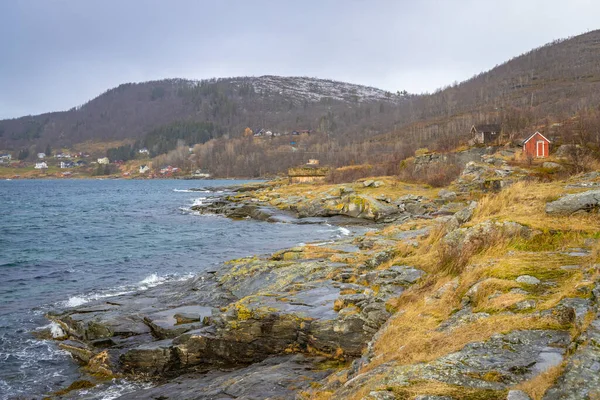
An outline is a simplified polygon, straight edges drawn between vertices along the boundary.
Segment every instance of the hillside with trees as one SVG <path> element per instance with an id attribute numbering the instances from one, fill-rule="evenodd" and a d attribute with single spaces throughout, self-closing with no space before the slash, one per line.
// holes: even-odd
<path id="1" fill-rule="evenodd" d="M 366 163 L 396 163 L 423 147 L 439 151 L 451 149 L 467 141 L 470 127 L 478 123 L 499 123 L 509 138 L 516 139 L 533 129 L 540 129 L 559 141 L 576 141 L 596 151 L 600 148 L 600 30 L 553 42 L 521 55 L 461 83 L 455 83 L 430 94 L 392 93 L 358 85 L 312 78 L 264 76 L 193 81 L 176 79 L 121 85 L 79 107 L 66 111 L 0 121 L 0 148 L 16 155 L 20 152 L 34 154 L 50 144 L 55 148 L 68 147 L 86 142 L 128 141 L 122 148 L 112 149 L 112 155 L 133 155 L 138 148 L 148 148 L 157 165 L 167 163 L 183 167 L 206 169 L 219 176 L 258 176 L 280 172 L 309 158 L 318 158 L 323 163 L 336 166 Z M 254 137 L 253 133 L 262 128 L 282 136 Z M 291 131 L 309 131 L 308 135 L 290 136 Z M 187 148 L 193 146 L 195 151 L 190 155 Z"/>

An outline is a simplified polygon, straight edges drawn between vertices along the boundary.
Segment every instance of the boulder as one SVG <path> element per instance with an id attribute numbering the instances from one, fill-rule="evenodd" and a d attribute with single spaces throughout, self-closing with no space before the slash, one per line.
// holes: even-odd
<path id="1" fill-rule="evenodd" d="M 542 165 L 543 168 L 551 170 L 563 170 L 564 168 L 563 166 L 557 163 L 553 162 L 544 162 Z"/>
<path id="2" fill-rule="evenodd" d="M 524 275 L 517 277 L 516 280 L 519 283 L 521 283 L 529 285 L 537 285 L 541 283 L 542 282 L 538 279 L 532 276 L 528 275 Z"/>
<path id="3" fill-rule="evenodd" d="M 600 190 L 592 190 L 586 192 L 566 195 L 555 201 L 547 203 L 545 209 L 547 214 L 556 215 L 571 215 L 577 213 L 584 213 L 597 212 L 600 207 Z"/>
<path id="4" fill-rule="evenodd" d="M 531 398 L 524 392 L 520 390 L 510 390 L 507 396 L 507 400 L 531 400 Z"/>

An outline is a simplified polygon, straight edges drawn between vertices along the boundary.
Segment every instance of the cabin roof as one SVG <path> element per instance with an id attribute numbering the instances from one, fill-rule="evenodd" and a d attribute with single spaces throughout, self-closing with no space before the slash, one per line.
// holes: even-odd
<path id="1" fill-rule="evenodd" d="M 550 143 L 552 142 L 538 131 L 535 132 L 525 139 L 522 140 L 522 145 L 526 144 L 529 140 L 530 140 L 537 134 L 538 134 L 544 139 L 548 142 Z"/>
<path id="2" fill-rule="evenodd" d="M 501 130 L 501 125 L 499 124 L 482 124 L 478 125 L 473 125 L 473 128 L 478 132 L 500 132 Z"/>

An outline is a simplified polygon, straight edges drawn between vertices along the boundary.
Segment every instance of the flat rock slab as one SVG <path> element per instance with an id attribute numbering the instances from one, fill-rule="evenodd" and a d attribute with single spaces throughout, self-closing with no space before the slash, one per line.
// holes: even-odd
<path id="1" fill-rule="evenodd" d="M 160 339 L 173 338 L 190 330 L 197 329 L 203 326 L 202 320 L 206 317 L 212 316 L 212 308 L 198 305 L 192 305 L 190 306 L 184 306 L 162 311 L 148 315 L 145 320 Z"/>
<path id="2" fill-rule="evenodd" d="M 120 400 L 156 399 L 169 400 L 183 399 L 190 400 L 226 400 L 235 399 L 239 400 L 262 399 L 288 399 L 295 398 L 296 393 L 309 387 L 311 382 L 320 380 L 329 375 L 331 371 L 317 369 L 316 365 L 321 359 L 313 359 L 298 355 L 293 356 L 285 356 L 273 357 L 245 368 L 228 371 L 214 371 L 204 374 L 194 374 L 184 375 L 166 384 L 152 388 L 138 391 L 121 396 Z"/>

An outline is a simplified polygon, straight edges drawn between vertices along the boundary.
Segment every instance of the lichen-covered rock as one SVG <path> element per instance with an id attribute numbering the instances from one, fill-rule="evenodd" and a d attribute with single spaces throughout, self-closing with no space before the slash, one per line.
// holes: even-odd
<path id="1" fill-rule="evenodd" d="M 597 212 L 600 207 L 600 190 L 593 190 L 581 193 L 566 195 L 555 201 L 547 203 L 545 210 L 547 214 L 558 215 L 571 215 L 577 213 L 584 213 Z"/>
<path id="2" fill-rule="evenodd" d="M 554 385 L 545 394 L 543 400 L 570 400 L 591 399 L 600 398 L 600 320 L 596 319 L 592 323 L 589 328 L 584 334 L 584 341 L 566 363 L 563 374 L 557 379 Z"/>
<path id="3" fill-rule="evenodd" d="M 460 351 L 446 355 L 428 363 L 405 365 L 384 364 L 353 378 L 335 393 L 335 398 L 343 398 L 366 384 L 376 382 L 378 387 L 400 387 L 407 386 L 416 381 L 434 381 L 475 389 L 483 389 L 500 391 L 508 389 L 520 383 L 533 378 L 553 367 L 560 365 L 570 341 L 569 332 L 549 330 L 521 330 L 503 334 L 496 334 L 486 341 L 467 344 Z"/>

